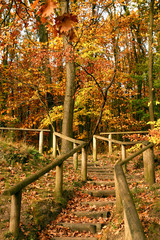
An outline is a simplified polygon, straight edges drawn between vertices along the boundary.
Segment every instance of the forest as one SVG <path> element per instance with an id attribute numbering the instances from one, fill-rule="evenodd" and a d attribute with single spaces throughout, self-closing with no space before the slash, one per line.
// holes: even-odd
<path id="1" fill-rule="evenodd" d="M 3 234 L 0 239 L 25 239 L 32 240 L 63 239 L 119 240 L 123 239 L 128 240 L 158 240 L 160 235 L 159 175 L 160 143 L 160 2 L 156 0 L 80 0 L 0 0 L 0 136 L 0 186 L 1 190 L 0 209 L 2 216 L 0 223 L 0 230 Z M 37 150 L 39 138 L 39 151 Z"/>
<path id="2" fill-rule="evenodd" d="M 147 130 L 150 128 L 149 122 L 154 122 L 155 126 L 153 137 L 159 133 L 155 130 L 159 127 L 160 109 L 160 24 L 159 12 L 160 5 L 158 0 L 149 2 L 144 0 L 112 0 L 104 1 L 84 0 L 80 1 L 72 0 L 68 1 L 12 0 L 1 0 L 0 7 L 0 46 L 1 50 L 0 59 L 0 108 L 1 114 L 0 127 L 41 128 L 52 128 L 69 136 L 73 135 L 80 139 L 89 139 L 95 130 L 99 132 L 108 131 Z M 66 119 L 65 108 L 70 113 L 69 121 L 71 126 L 67 126 L 69 133 L 64 130 L 62 125 L 63 119 Z"/>

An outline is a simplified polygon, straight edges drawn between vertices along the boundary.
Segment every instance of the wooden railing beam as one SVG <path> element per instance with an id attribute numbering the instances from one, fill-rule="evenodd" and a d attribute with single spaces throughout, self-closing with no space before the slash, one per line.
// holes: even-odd
<path id="1" fill-rule="evenodd" d="M 83 141 L 74 139 L 70 137 L 64 135 L 60 133 L 54 132 L 55 135 L 59 137 L 74 143 L 81 144 L 85 142 Z"/>
<path id="2" fill-rule="evenodd" d="M 119 162 L 121 165 L 126 164 L 127 163 L 135 157 L 139 155 L 145 151 L 149 148 L 153 147 L 154 145 L 155 144 L 151 143 L 150 144 L 140 150 L 126 158 L 126 159 Z"/>
<path id="3" fill-rule="evenodd" d="M 115 169 L 114 168 L 114 173 L 115 187 L 116 202 L 116 212 L 120 214 L 123 212 L 123 208 L 122 201 L 120 194 L 118 183 L 118 182 Z"/>
<path id="4" fill-rule="evenodd" d="M 126 132 L 101 132 L 100 135 L 110 135 L 108 134 L 115 135 L 128 134 L 136 134 L 134 133 L 139 134 L 147 133 L 150 131 L 130 131 Z"/>
<path id="5" fill-rule="evenodd" d="M 0 127 L 0 130 L 16 130 L 20 131 L 18 130 L 23 131 L 31 131 L 40 132 L 41 131 L 50 132 L 50 130 L 48 129 L 34 129 L 20 128 L 10 128 Z"/>
<path id="6" fill-rule="evenodd" d="M 28 177 L 14 186 L 8 189 L 3 192 L 3 195 L 12 195 L 11 206 L 10 226 L 9 228 L 11 233 L 17 238 L 19 234 L 20 213 L 21 207 L 21 194 L 23 189 L 30 184 L 38 179 L 46 173 L 47 173 L 51 170 L 56 167 L 56 181 L 55 194 L 57 198 L 62 197 L 63 187 L 63 162 L 71 156 L 74 155 L 78 161 L 77 151 L 78 152 L 81 148 L 82 150 L 82 170 L 81 168 L 82 175 L 82 179 L 83 181 L 87 181 L 87 154 L 86 149 L 87 143 L 81 141 L 75 140 L 77 141 L 71 141 L 74 142 L 74 149 L 73 149 L 69 152 L 63 155 L 58 157 L 45 167 L 40 170 L 36 173 Z M 43 144 L 43 131 L 44 130 L 40 131 L 39 144 L 39 152 L 42 152 Z M 53 149 L 53 154 L 55 158 L 56 156 L 56 149 L 57 151 L 56 142 L 56 135 L 59 135 L 54 133 L 53 136 L 54 140 Z M 77 144 L 81 144 L 79 145 L 77 147 Z M 78 162 L 75 164 L 78 165 Z"/>
<path id="7" fill-rule="evenodd" d="M 116 164 L 115 167 L 115 173 L 117 180 L 118 190 L 120 194 L 122 201 L 124 211 L 125 219 L 124 217 L 125 223 L 125 240 L 145 240 L 144 230 L 143 229 L 136 210 L 133 200 L 131 196 L 130 192 L 125 176 L 123 172 L 122 166 L 120 164 Z"/>
<path id="8" fill-rule="evenodd" d="M 71 150 L 71 151 L 64 155 L 60 156 L 55 159 L 49 164 L 45 167 L 40 170 L 36 173 L 26 178 L 25 179 L 14 186 L 10 188 L 5 190 L 3 193 L 5 195 L 11 195 L 15 194 L 33 182 L 38 179 L 46 173 L 47 173 L 51 170 L 57 166 L 62 164 L 65 160 L 71 156 L 76 152 L 88 144 L 86 143 L 84 143 L 78 146 L 74 149 Z"/>
<path id="9" fill-rule="evenodd" d="M 144 232 L 135 207 L 127 182 L 123 169 L 123 165 L 127 163 L 135 157 L 142 153 L 146 153 L 144 152 L 150 150 L 153 148 L 154 144 L 152 143 L 148 144 L 147 142 L 148 145 L 143 147 L 142 149 L 123 160 L 118 161 L 115 166 L 115 182 L 116 202 L 116 208 L 118 212 L 121 212 L 121 207 L 123 203 L 124 216 L 125 230 L 125 240 L 135 240 L 139 239 L 140 240 L 144 240 L 145 238 Z M 150 151 L 149 156 L 150 154 L 152 155 Z"/>

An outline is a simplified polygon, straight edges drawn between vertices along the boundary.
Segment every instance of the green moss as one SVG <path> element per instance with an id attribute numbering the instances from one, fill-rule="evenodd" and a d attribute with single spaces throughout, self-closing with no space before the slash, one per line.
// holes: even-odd
<path id="1" fill-rule="evenodd" d="M 53 201 L 42 200 L 42 201 L 35 202 L 32 206 L 32 209 L 33 219 L 36 225 L 41 226 L 39 227 L 43 228 L 50 222 L 54 220 L 61 211 L 61 206 Z"/>

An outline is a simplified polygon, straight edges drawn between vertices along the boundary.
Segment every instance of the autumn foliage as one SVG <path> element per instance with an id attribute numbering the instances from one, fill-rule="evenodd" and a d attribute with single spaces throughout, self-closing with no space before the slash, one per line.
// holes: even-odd
<path id="1" fill-rule="evenodd" d="M 115 80 L 108 93 L 107 99 L 102 118 L 98 131 L 116 131 L 148 129 L 149 114 L 148 107 L 149 102 L 148 77 L 148 42 L 147 38 L 148 34 L 148 17 L 149 7 L 146 1 L 127 1 L 122 0 L 108 1 L 75 1 L 71 0 L 69 3 L 69 13 L 61 14 L 59 1 L 54 1 L 50 0 L 44 1 L 37 0 L 33 1 L 25 1 L 19 0 L 9 1 L 1 0 L 0 5 L 0 22 L 1 26 L 0 35 L 0 79 L 0 103 L 1 117 L 0 122 L 1 126 L 37 128 L 42 127 L 49 127 L 50 123 L 48 113 L 51 117 L 52 122 L 56 127 L 57 131 L 61 131 L 62 120 L 63 116 L 63 103 L 65 91 L 66 76 L 65 69 L 65 63 L 71 59 L 74 60 L 76 68 L 76 85 L 74 119 L 74 132 L 76 137 L 83 138 L 89 138 L 92 133 L 100 112 L 103 96 L 104 89 L 110 84 L 115 66 L 115 60 L 117 64 L 117 70 Z M 160 118 L 160 77 L 159 72 L 160 60 L 159 56 L 160 50 L 159 46 L 160 38 L 158 27 L 160 23 L 159 14 L 159 1 L 155 1 L 154 20 L 154 42 L 153 46 L 154 52 L 153 73 L 154 71 L 154 102 L 155 120 Z M 64 50 L 62 36 L 67 34 L 70 45 L 69 49 Z"/>

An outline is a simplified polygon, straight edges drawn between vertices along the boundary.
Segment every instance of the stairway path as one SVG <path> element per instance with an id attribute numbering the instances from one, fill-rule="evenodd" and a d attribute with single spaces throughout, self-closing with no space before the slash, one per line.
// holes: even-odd
<path id="1" fill-rule="evenodd" d="M 107 166 L 101 165 L 97 163 L 96 165 L 89 161 L 88 168 L 88 177 L 89 181 L 84 185 L 75 193 L 75 197 L 69 201 L 67 206 L 58 216 L 51 228 L 48 228 L 48 231 L 52 232 L 52 237 L 46 239 L 59 240 L 81 240 L 96 240 L 98 239 L 97 235 L 107 223 L 111 215 L 112 209 L 115 203 L 114 178 L 113 169 L 113 165 Z M 67 163 L 72 165 L 72 161 L 68 161 Z"/>

